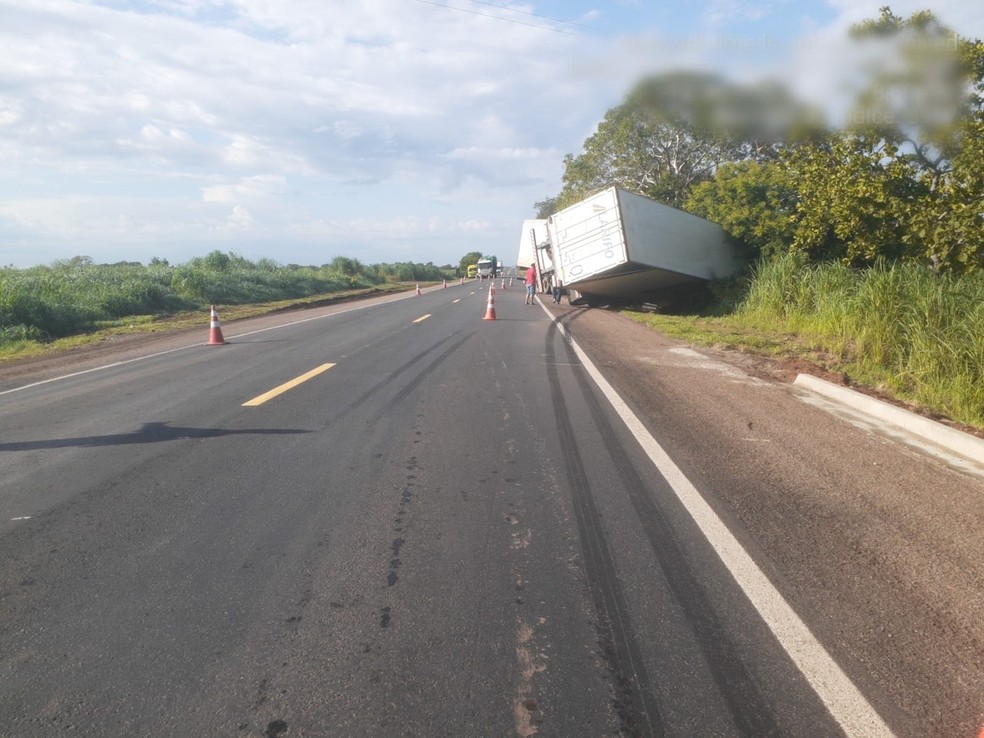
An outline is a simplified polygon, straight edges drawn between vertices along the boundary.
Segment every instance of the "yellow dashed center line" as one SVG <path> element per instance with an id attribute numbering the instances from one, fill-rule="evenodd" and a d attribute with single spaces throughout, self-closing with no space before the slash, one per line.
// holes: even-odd
<path id="1" fill-rule="evenodd" d="M 336 365 L 335 363 L 327 363 L 316 368 L 255 398 L 243 403 L 242 407 L 255 407 L 263 404 L 273 398 L 330 369 Z"/>
<path id="2" fill-rule="evenodd" d="M 420 323 L 431 317 L 432 314 L 426 314 L 413 321 L 413 323 Z"/>

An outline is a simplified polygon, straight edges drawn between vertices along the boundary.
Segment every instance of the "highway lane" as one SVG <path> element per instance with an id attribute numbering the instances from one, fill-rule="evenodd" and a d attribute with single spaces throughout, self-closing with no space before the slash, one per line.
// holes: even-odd
<path id="1" fill-rule="evenodd" d="M 842 729 L 742 592 L 666 482 L 585 376 L 581 363 L 540 308 L 523 306 L 519 289 L 499 294 L 496 322 L 482 320 L 486 297 L 468 285 L 239 338 L 225 347 L 199 347 L 0 396 L 0 549 L 0 711 L 7 719 L 0 733 L 12 735 L 443 735 L 840 735 Z M 253 408 L 243 404 L 329 363 L 331 367 Z M 880 704 L 898 735 L 914 735 L 905 712 Z M 736 518 L 731 520 L 752 552 L 763 555 Z"/>

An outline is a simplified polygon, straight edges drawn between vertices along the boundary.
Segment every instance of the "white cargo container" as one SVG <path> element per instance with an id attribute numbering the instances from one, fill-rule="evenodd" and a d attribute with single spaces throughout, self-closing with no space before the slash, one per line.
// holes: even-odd
<path id="1" fill-rule="evenodd" d="M 541 290 L 547 291 L 554 270 L 551 255 L 546 219 L 526 219 L 523 223 L 520 239 L 516 270 L 518 276 L 523 277 L 531 264 L 536 266 Z"/>
<path id="2" fill-rule="evenodd" d="M 593 298 L 642 299 L 671 287 L 729 276 L 741 268 L 744 262 L 719 225 L 622 189 L 612 187 L 556 213 L 547 220 L 551 257 L 564 285 L 579 292 L 590 302 Z"/>
<path id="3" fill-rule="evenodd" d="M 516 263 L 518 271 L 524 271 L 531 265 L 537 263 L 536 253 L 538 246 L 546 243 L 547 239 L 546 219 L 525 219 L 523 223 L 519 244 L 519 249 Z"/>

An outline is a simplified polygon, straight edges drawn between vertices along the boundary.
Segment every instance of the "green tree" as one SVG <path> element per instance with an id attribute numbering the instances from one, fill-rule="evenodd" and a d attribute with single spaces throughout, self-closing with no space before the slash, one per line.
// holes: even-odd
<path id="1" fill-rule="evenodd" d="M 722 160 L 716 142 L 682 120 L 675 120 L 657 110 L 649 109 L 634 98 L 608 111 L 594 134 L 585 141 L 581 155 L 566 154 L 564 161 L 563 186 L 555 204 L 560 208 L 566 207 L 600 190 L 614 185 L 674 205 L 679 204 L 690 186 L 711 176 L 714 169 Z"/>
<path id="2" fill-rule="evenodd" d="M 337 273 L 352 277 L 360 274 L 365 270 L 362 264 L 359 260 L 342 256 L 337 256 L 332 261 L 329 268 Z"/>
<path id="3" fill-rule="evenodd" d="M 911 242 L 908 231 L 911 207 L 926 193 L 909 159 L 899 155 L 899 145 L 892 137 L 847 132 L 836 136 L 830 142 L 797 146 L 784 155 L 783 164 L 797 184 L 797 215 L 792 250 L 805 252 L 815 259 L 837 258 L 858 266 L 870 265 L 880 258 L 900 259 L 920 256 L 922 250 Z"/>
<path id="4" fill-rule="evenodd" d="M 541 219 L 546 219 L 555 213 L 560 209 L 558 206 L 558 198 L 556 197 L 548 197 L 534 203 L 534 207 L 536 210 L 536 218 Z"/>
<path id="5" fill-rule="evenodd" d="M 689 210 L 715 221 L 767 257 L 792 249 L 816 260 L 837 259 L 861 267 L 883 258 L 928 262 L 940 270 L 972 271 L 984 268 L 984 48 L 980 42 L 960 38 L 941 25 L 930 12 L 920 12 L 904 20 L 885 7 L 879 18 L 860 24 L 851 31 L 856 44 L 875 43 L 876 58 L 888 60 L 863 83 L 845 126 L 838 131 L 823 131 L 809 125 L 781 145 L 767 145 L 768 158 L 749 157 L 754 162 L 719 166 L 712 181 L 696 185 L 686 203 Z"/>
<path id="6" fill-rule="evenodd" d="M 745 88 L 730 84 L 715 76 L 681 72 L 651 77 L 640 82 L 621 105 L 609 110 L 593 135 L 585 141 L 583 152 L 577 156 L 568 153 L 564 160 L 563 187 L 554 204 L 563 208 L 601 189 L 615 185 L 680 208 L 693 187 L 712 178 L 722 163 L 749 160 L 764 161 L 776 158 L 784 133 L 809 114 L 778 87 Z"/>
<path id="7" fill-rule="evenodd" d="M 482 257 L 482 253 L 473 251 L 468 253 L 462 257 L 459 263 L 459 268 L 461 273 L 466 273 L 468 265 L 476 264 Z"/>
<path id="8" fill-rule="evenodd" d="M 966 123 L 966 141 L 960 152 L 953 158 L 951 171 L 942 176 L 911 220 L 911 226 L 915 239 L 922 243 L 925 257 L 938 269 L 948 269 L 959 272 L 984 271 L 984 224 L 981 219 L 984 208 L 984 121 L 978 120 Z"/>
<path id="9" fill-rule="evenodd" d="M 213 250 L 200 260 L 192 260 L 193 264 L 200 261 L 202 265 L 211 270 L 216 271 L 224 272 L 229 270 L 233 264 L 234 254 L 227 254 L 218 250 Z"/>
<path id="10" fill-rule="evenodd" d="M 787 251 L 795 236 L 796 228 L 798 195 L 795 183 L 786 167 L 777 162 L 746 161 L 724 164 L 719 168 L 714 179 L 695 186 L 688 197 L 685 208 L 690 212 L 720 224 L 729 235 L 739 240 L 760 256 L 771 258 Z"/>
<path id="11" fill-rule="evenodd" d="M 854 26 L 851 37 L 859 44 L 873 44 L 885 64 L 875 70 L 858 97 L 847 126 L 834 139 L 830 148 L 803 147 L 788 158 L 799 179 L 801 221 L 793 247 L 813 251 L 821 242 L 840 241 L 843 259 L 853 264 L 869 264 L 881 257 L 928 261 L 939 269 L 967 271 L 984 267 L 984 164 L 982 160 L 984 49 L 980 41 L 964 39 L 941 24 L 930 11 L 919 12 L 904 20 L 883 6 L 879 18 Z"/>

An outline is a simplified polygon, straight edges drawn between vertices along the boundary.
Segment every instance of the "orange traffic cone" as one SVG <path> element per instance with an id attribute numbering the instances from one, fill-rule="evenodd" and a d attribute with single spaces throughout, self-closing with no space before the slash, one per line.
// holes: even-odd
<path id="1" fill-rule="evenodd" d="M 445 278 L 443 281 L 443 288 L 447 288 L 447 281 Z"/>
<path id="2" fill-rule="evenodd" d="M 500 289 L 505 290 L 506 288 L 505 282 L 504 278 L 501 280 Z"/>
<path id="3" fill-rule="evenodd" d="M 494 295 L 496 291 L 495 290 L 495 285 L 494 280 L 493 278 L 490 282 L 490 286 L 489 290 L 491 295 Z"/>
<path id="4" fill-rule="evenodd" d="M 461 276 L 460 279 L 460 285 L 463 285 L 464 283 L 464 276 Z"/>
<path id="5" fill-rule="evenodd" d="M 415 291 L 416 296 L 420 296 L 421 295 L 421 291 L 418 283 L 416 286 L 416 293 Z"/>
<path id="6" fill-rule="evenodd" d="M 490 286 L 490 290 L 488 298 L 487 309 L 486 315 L 484 316 L 483 320 L 496 320 L 496 316 L 494 304 L 494 288 Z"/>
<path id="7" fill-rule="evenodd" d="M 204 345 L 222 345 L 226 343 L 223 336 L 221 329 L 217 312 L 213 304 L 211 307 L 209 341 Z"/>

